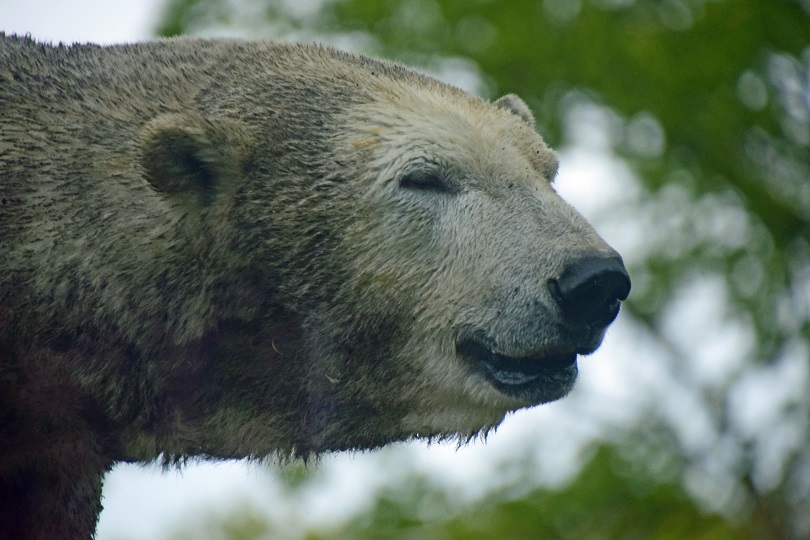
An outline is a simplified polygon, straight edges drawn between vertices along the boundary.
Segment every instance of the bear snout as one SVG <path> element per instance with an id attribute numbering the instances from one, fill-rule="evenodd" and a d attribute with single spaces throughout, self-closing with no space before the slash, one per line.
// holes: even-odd
<path id="1" fill-rule="evenodd" d="M 618 255 L 606 257 L 587 256 L 570 263 L 558 278 L 548 280 L 548 289 L 567 320 L 573 323 L 583 323 L 593 328 L 605 328 L 617 317 L 621 302 L 627 298 L 631 287 L 630 279 L 622 260 Z"/>

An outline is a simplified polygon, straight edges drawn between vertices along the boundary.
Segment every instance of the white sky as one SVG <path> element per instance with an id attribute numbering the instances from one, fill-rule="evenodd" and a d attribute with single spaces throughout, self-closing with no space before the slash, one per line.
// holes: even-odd
<path id="1" fill-rule="evenodd" d="M 0 4 L 0 32 L 24 34 L 30 33 L 32 37 L 44 41 L 85 42 L 108 43 L 143 40 L 150 37 L 161 8 L 165 2 L 160 0 L 4 0 Z"/>

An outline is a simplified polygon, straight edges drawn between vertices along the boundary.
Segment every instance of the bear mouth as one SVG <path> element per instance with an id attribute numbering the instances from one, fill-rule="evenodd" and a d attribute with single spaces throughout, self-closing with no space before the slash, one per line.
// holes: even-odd
<path id="1" fill-rule="evenodd" d="M 456 346 L 457 353 L 471 362 L 500 393 L 536 404 L 549 402 L 563 397 L 572 389 L 577 376 L 577 353 L 573 351 L 555 351 L 528 354 L 524 356 L 511 356 L 497 352 L 483 340 L 472 338 L 460 340 Z"/>

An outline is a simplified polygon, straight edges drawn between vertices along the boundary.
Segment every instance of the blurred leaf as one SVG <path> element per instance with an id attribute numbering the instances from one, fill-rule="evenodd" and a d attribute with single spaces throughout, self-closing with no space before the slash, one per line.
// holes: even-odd
<path id="1" fill-rule="evenodd" d="M 629 462 L 625 456 L 610 447 L 604 446 L 597 449 L 588 463 L 572 483 L 558 490 L 534 489 L 517 497 L 494 495 L 473 508 L 456 506 L 429 478 L 412 477 L 408 483 L 380 494 L 374 506 L 346 524 L 327 531 L 311 531 L 304 536 L 309 540 L 368 539 L 426 539 L 439 540 L 486 539 L 535 540 L 539 538 L 680 540 L 685 538 L 704 540 L 752 540 L 781 537 L 781 532 L 773 528 L 776 524 L 766 516 L 755 514 L 731 520 L 701 510 L 675 481 L 662 479 L 641 462 Z M 204 529 L 208 538 L 226 538 L 235 540 L 274 537 L 263 518 L 244 511 L 210 522 Z M 201 538 L 198 530 L 194 537 Z"/>

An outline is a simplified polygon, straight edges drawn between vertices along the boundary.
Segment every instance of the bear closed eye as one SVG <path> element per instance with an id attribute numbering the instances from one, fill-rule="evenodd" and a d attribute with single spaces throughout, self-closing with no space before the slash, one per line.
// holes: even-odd
<path id="1" fill-rule="evenodd" d="M 438 193 L 451 193 L 455 191 L 453 187 L 441 174 L 431 170 L 417 169 L 417 170 L 405 173 L 398 182 L 400 186 L 406 189 L 421 191 L 430 191 Z"/>

